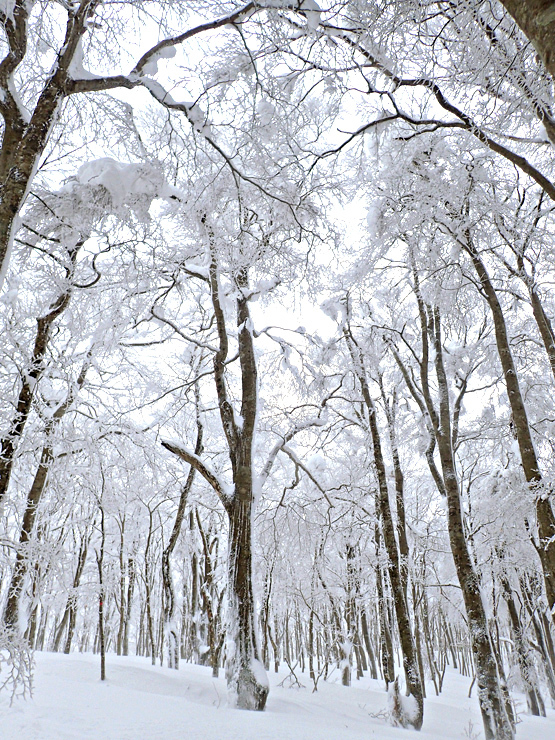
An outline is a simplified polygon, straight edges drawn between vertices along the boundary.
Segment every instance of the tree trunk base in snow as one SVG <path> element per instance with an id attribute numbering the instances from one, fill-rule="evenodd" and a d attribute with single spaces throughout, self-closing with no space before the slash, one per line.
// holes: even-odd
<path id="1" fill-rule="evenodd" d="M 179 670 L 179 661 L 180 657 L 179 650 L 179 641 L 176 632 L 171 628 L 167 628 L 167 643 L 166 647 L 167 651 L 167 665 L 169 669 Z"/>
<path id="2" fill-rule="evenodd" d="M 240 668 L 237 684 L 235 705 L 237 708 L 255 711 L 264 711 L 269 689 L 268 685 L 260 684 L 251 668 L 246 667 Z"/>
<path id="3" fill-rule="evenodd" d="M 397 676 L 395 680 L 388 690 L 391 719 L 392 726 L 413 729 L 419 731 L 423 723 L 423 702 L 422 697 L 416 697 L 411 694 L 407 696 L 402 696 L 399 684 L 399 679 Z"/>

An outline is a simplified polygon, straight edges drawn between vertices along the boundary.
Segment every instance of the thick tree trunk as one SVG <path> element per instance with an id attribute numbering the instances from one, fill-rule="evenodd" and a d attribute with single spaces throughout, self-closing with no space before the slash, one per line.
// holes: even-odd
<path id="1" fill-rule="evenodd" d="M 394 655 L 388 611 L 384 593 L 383 580 L 385 574 L 380 562 L 381 550 L 380 542 L 381 538 L 379 524 L 376 522 L 375 531 L 376 557 L 378 564 L 376 568 L 376 588 L 378 600 L 378 611 L 380 631 L 380 648 L 381 664 L 383 676 L 387 690 L 395 679 L 395 655 Z M 379 505 L 376 501 L 376 509 Z"/>
<path id="2" fill-rule="evenodd" d="M 269 689 L 267 676 L 259 655 L 252 573 L 252 520 L 254 501 L 252 456 L 257 410 L 257 370 L 247 295 L 248 287 L 247 274 L 245 269 L 236 277 L 240 295 L 237 301 L 237 323 L 239 334 L 239 357 L 241 369 L 241 410 L 242 426 L 237 426 L 234 418 L 225 405 L 227 399 L 219 392 L 222 421 L 234 443 L 230 450 L 233 472 L 234 496 L 228 508 L 230 530 L 229 535 L 228 584 L 228 652 L 226 670 L 229 693 L 238 707 L 246 709 L 264 710 Z"/>
<path id="3" fill-rule="evenodd" d="M 251 502 L 252 496 L 250 475 L 248 471 L 239 472 L 238 488 L 230 517 L 228 568 L 228 586 L 229 592 L 227 636 L 227 654 L 226 673 L 228 688 L 232 701 L 240 708 L 254 710 L 264 710 L 269 688 L 266 675 L 259 654 L 255 621 L 255 606 L 252 585 L 252 561 Z"/>
<path id="4" fill-rule="evenodd" d="M 500 0 L 522 30 L 532 43 L 550 74 L 555 78 L 555 8 L 552 0 Z"/>
<path id="5" fill-rule="evenodd" d="M 0 157 L 0 288 L 6 273 L 17 219 L 26 198 L 39 161 L 47 145 L 51 130 L 57 119 L 64 99 L 74 91 L 70 71 L 70 66 L 80 40 L 98 5 L 98 0 L 82 2 L 68 14 L 64 42 L 56 56 L 55 65 L 39 96 L 29 121 L 24 120 L 22 112 L 12 92 L 14 88 L 14 74 L 25 56 L 27 44 L 29 4 L 21 0 L 15 0 L 13 12 L 6 16 L 5 31 L 10 48 L 0 65 L 0 83 L 3 93 L 0 103 L 0 113 L 5 121 Z"/>
<path id="6" fill-rule="evenodd" d="M 404 492 L 404 477 L 401 466 L 395 427 L 396 396 L 395 392 L 390 405 L 382 388 L 382 395 L 385 407 L 394 470 L 396 511 L 397 516 L 396 529 L 399 552 L 399 569 L 402 586 L 405 594 L 405 600 L 408 601 L 409 558 L 410 554 L 406 528 L 406 522 Z"/>
<path id="7" fill-rule="evenodd" d="M 252 459 L 257 413 L 257 369 L 248 302 L 248 278 L 246 269 L 241 270 L 235 277 L 238 294 L 236 305 L 238 352 L 241 374 L 241 404 L 239 420 L 228 398 L 226 378 L 229 344 L 225 313 L 221 304 L 218 268 L 213 245 L 213 234 L 209 231 L 211 246 L 211 261 L 209 271 L 209 281 L 219 344 L 213 360 L 215 384 L 221 421 L 227 443 L 232 472 L 233 494 L 228 493 L 220 481 L 203 463 L 198 456 L 188 452 L 169 442 L 162 442 L 165 447 L 197 469 L 212 486 L 222 502 L 229 519 L 227 659 L 226 672 L 230 702 L 243 709 L 264 710 L 269 688 L 266 673 L 260 658 L 257 635 L 256 616 L 252 577 L 252 519 L 254 504 L 254 475 Z"/>

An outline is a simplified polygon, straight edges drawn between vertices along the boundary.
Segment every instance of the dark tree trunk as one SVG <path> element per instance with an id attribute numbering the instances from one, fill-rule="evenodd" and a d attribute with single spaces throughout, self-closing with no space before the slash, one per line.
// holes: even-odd
<path id="1" fill-rule="evenodd" d="M 257 369 L 248 302 L 248 282 L 246 269 L 240 270 L 235 277 L 238 293 L 236 312 L 238 335 L 238 352 L 241 374 L 241 403 L 239 424 L 227 394 L 226 377 L 229 345 L 225 314 L 221 304 L 218 266 L 212 250 L 209 278 L 213 308 L 220 346 L 213 359 L 214 377 L 222 426 L 226 438 L 232 472 L 233 494 L 229 494 L 218 479 L 203 463 L 198 456 L 167 442 L 163 442 L 164 447 L 188 462 L 210 483 L 224 505 L 229 521 L 228 586 L 228 621 L 227 630 L 228 644 L 226 670 L 229 695 L 239 709 L 264 710 L 269 688 L 266 673 L 259 654 L 252 576 L 252 518 L 254 503 L 253 481 L 254 477 L 252 456 L 257 413 Z"/>
<path id="2" fill-rule="evenodd" d="M 504 314 L 496 292 L 484 263 L 474 247 L 469 232 L 465 236 L 465 249 L 472 261 L 493 318 L 497 347 L 512 414 L 512 420 L 519 448 L 522 467 L 526 480 L 532 490 L 538 489 L 536 497 L 536 515 L 539 540 L 539 544 L 536 548 L 541 562 L 547 598 L 552 617 L 555 622 L 555 517 L 549 498 L 541 489 L 542 477 L 532 438 L 526 410 L 510 345 Z"/>
<path id="3" fill-rule="evenodd" d="M 152 611 L 152 581 L 150 557 L 149 551 L 153 532 L 153 512 L 149 508 L 149 527 L 145 550 L 144 576 L 145 580 L 145 596 L 146 612 L 147 630 L 150 649 L 151 664 L 156 665 L 156 642 L 154 634 L 154 625 Z"/>
<path id="4" fill-rule="evenodd" d="M 18 626 L 20 597 L 23 589 L 24 581 L 28 566 L 28 559 L 27 548 L 35 523 L 38 506 L 44 489 L 49 468 L 52 458 L 52 450 L 48 443 L 42 451 L 40 464 L 28 494 L 16 558 L 3 615 L 3 621 L 7 630 L 16 630 Z"/>
<path id="5" fill-rule="evenodd" d="M 103 566 L 105 541 L 105 524 L 104 509 L 100 505 L 101 519 L 101 539 L 100 548 L 96 555 L 99 578 L 98 611 L 98 644 L 100 655 L 100 666 L 101 680 L 104 681 L 106 677 L 105 660 L 106 649 L 105 634 L 105 619 L 104 615 L 105 603 L 104 578 Z"/>
<path id="6" fill-rule="evenodd" d="M 401 564 L 395 534 L 395 528 L 390 505 L 387 478 L 376 414 L 376 410 L 368 385 L 361 352 L 349 328 L 344 330 L 366 408 L 372 441 L 374 461 L 378 483 L 377 507 L 383 531 L 384 542 L 388 558 L 388 573 L 392 589 L 398 628 L 403 658 L 403 665 L 408 695 L 413 697 L 416 703 L 417 709 L 412 716 L 398 719 L 404 724 L 409 724 L 418 730 L 422 728 L 424 705 L 422 684 L 412 632 L 406 593 L 407 582 L 406 571 Z M 396 480 L 401 486 L 401 499 L 402 497 L 402 480 Z M 402 510 L 404 518 L 404 504 Z"/>
<path id="7" fill-rule="evenodd" d="M 19 603 L 28 567 L 27 548 L 32 535 L 40 502 L 45 489 L 51 464 L 54 458 L 53 453 L 53 435 L 56 428 L 72 404 L 77 393 L 84 383 L 87 370 L 89 366 L 89 358 L 82 367 L 74 388 L 54 412 L 48 422 L 45 431 L 46 440 L 41 452 L 40 461 L 31 487 L 28 492 L 17 554 L 3 614 L 3 621 L 5 626 L 9 631 L 17 628 L 19 612 Z M 10 464 L 7 468 L 0 468 L 7 475 L 6 487 L 9 481 Z M 12 463 L 15 449 L 12 449 Z M 0 503 L 2 498 L 0 485 Z"/>
<path id="8" fill-rule="evenodd" d="M 448 529 L 451 548 L 465 605 L 476 668 L 478 693 L 486 740 L 514 740 L 514 731 L 508 716 L 498 674 L 498 667 L 492 646 L 488 623 L 481 595 L 479 579 L 472 562 L 466 539 L 459 488 L 453 455 L 449 393 L 443 358 L 439 311 L 435 308 L 431 316 L 430 328 L 435 351 L 435 365 L 438 385 L 439 405 L 438 445 L 445 488 L 447 495 Z"/>
<path id="9" fill-rule="evenodd" d="M 10 425 L 10 429 L 0 441 L 0 504 L 6 496 L 8 490 L 18 445 L 23 435 L 24 430 L 31 411 L 36 386 L 45 369 L 47 348 L 55 319 L 62 314 L 69 304 L 72 291 L 68 290 L 58 297 L 51 305 L 47 314 L 37 319 L 37 329 L 31 359 L 29 364 L 22 374 L 22 383 L 16 404 L 16 411 Z"/>
<path id="10" fill-rule="evenodd" d="M 555 78 L 555 13 L 552 0 L 500 0 L 522 30 L 532 43 L 549 73 Z"/>
<path id="11" fill-rule="evenodd" d="M 170 559 L 177 543 L 182 526 L 187 500 L 192 487 L 195 475 L 195 468 L 191 466 L 185 483 L 182 488 L 172 531 L 167 545 L 162 554 L 162 566 L 164 609 L 164 629 L 166 641 L 168 667 L 177 670 L 179 666 L 180 643 L 177 625 L 177 614 Z M 203 430 L 199 415 L 198 388 L 196 392 L 197 408 L 197 438 L 195 448 L 195 455 L 200 455 L 203 448 L 202 444 Z"/>

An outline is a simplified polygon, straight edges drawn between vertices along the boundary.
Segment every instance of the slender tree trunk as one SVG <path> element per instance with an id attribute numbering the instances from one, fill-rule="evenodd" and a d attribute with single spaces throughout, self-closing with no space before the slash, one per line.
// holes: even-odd
<path id="1" fill-rule="evenodd" d="M 116 654 L 121 655 L 122 651 L 124 627 L 125 623 L 126 603 L 126 559 L 124 555 L 125 537 L 125 515 L 118 523 L 120 530 L 119 557 L 119 601 L 117 605 L 119 613 L 119 621 L 116 642 Z"/>
<path id="2" fill-rule="evenodd" d="M 509 614 L 511 633 L 521 676 L 528 703 L 530 713 L 535 716 L 546 716 L 544 703 L 541 694 L 533 660 L 526 643 L 526 639 L 523 628 L 514 599 L 512 590 L 506 577 L 502 577 L 501 584 L 503 591 L 503 595 L 507 605 Z"/>
<path id="3" fill-rule="evenodd" d="M 101 520 L 100 524 L 101 528 L 101 539 L 100 548 L 96 555 L 99 578 L 98 611 L 98 642 L 100 654 L 100 666 L 101 680 L 104 681 L 106 677 L 105 660 L 106 649 L 104 612 L 105 604 L 104 577 L 103 569 L 105 538 L 105 524 L 104 509 L 100 504 Z"/>
<path id="4" fill-rule="evenodd" d="M 370 637 L 366 609 L 363 607 L 361 611 L 361 627 L 364 643 L 370 664 L 370 674 L 372 679 L 378 679 L 378 674 L 377 669 L 376 660 Z"/>
<path id="5" fill-rule="evenodd" d="M 435 309 L 431 317 L 431 326 L 435 352 L 435 363 L 438 386 L 439 410 L 438 446 L 447 498 L 448 532 L 455 565 L 464 600 L 475 662 L 478 693 L 486 740 L 514 740 L 514 731 L 508 718 L 499 678 L 497 664 L 492 646 L 488 623 L 481 595 L 479 579 L 474 569 L 466 539 L 459 488 L 453 455 L 449 393 L 443 358 L 439 311 Z"/>
<path id="6" fill-rule="evenodd" d="M 34 480 L 28 493 L 16 558 L 3 615 L 4 626 L 9 630 L 15 630 L 18 624 L 20 600 L 28 567 L 28 556 L 27 549 L 34 527 L 38 508 L 45 486 L 50 465 L 53 458 L 51 446 L 49 440 L 42 449 L 41 458 Z M 51 429 L 49 428 L 46 435 L 49 436 Z"/>
<path id="7" fill-rule="evenodd" d="M 367 411 L 373 449 L 374 462 L 378 483 L 378 509 L 383 531 L 384 542 L 388 558 L 388 572 L 393 594 L 397 622 L 403 657 L 403 665 L 408 695 L 414 698 L 417 708 L 410 717 L 399 717 L 399 721 L 420 730 L 422 726 L 424 706 L 422 683 L 414 644 L 406 595 L 407 582 L 406 571 L 401 565 L 397 543 L 395 537 L 395 528 L 390 506 L 386 472 L 376 414 L 376 410 L 369 388 L 364 367 L 362 354 L 349 328 L 345 328 L 345 335 L 359 382 Z M 402 498 L 402 476 L 396 481 L 401 487 L 401 500 Z M 401 504 L 402 515 L 404 519 L 404 505 Z M 401 473 L 400 464 L 397 473 Z"/>
<path id="8" fill-rule="evenodd" d="M 179 666 L 180 643 L 177 622 L 177 612 L 170 560 L 176 545 L 181 531 L 187 500 L 193 484 L 195 475 L 195 468 L 191 466 L 185 483 L 181 490 L 176 516 L 168 543 L 162 554 L 162 568 L 164 607 L 164 632 L 166 637 L 167 663 L 168 667 L 177 670 Z M 196 387 L 197 429 L 197 437 L 195 447 L 195 455 L 199 456 L 203 449 L 202 441 L 203 435 L 203 428 L 200 420 L 199 411 L 200 401 L 198 387 Z"/>
<path id="9" fill-rule="evenodd" d="M 527 482 L 532 490 L 537 489 L 536 498 L 536 515 L 539 539 L 537 550 L 542 567 L 548 603 L 553 620 L 555 621 L 555 516 L 547 492 L 542 490 L 542 477 L 535 449 L 522 393 L 519 385 L 517 371 L 512 354 L 504 315 L 498 297 L 485 266 L 474 246 L 468 231 L 465 237 L 465 249 L 472 261 L 491 312 L 494 325 L 497 348 L 502 368 L 512 414 L 512 418 L 519 448 L 522 467 Z"/>
<path id="10" fill-rule="evenodd" d="M 12 420 L 9 431 L 0 441 L 0 504 L 6 496 L 14 464 L 17 447 L 23 435 L 24 430 L 31 411 L 34 394 L 37 383 L 44 371 L 46 351 L 54 321 L 65 309 L 69 303 L 69 293 L 64 293 L 52 304 L 48 313 L 37 320 L 37 329 L 32 356 L 29 366 L 25 370 L 16 406 L 16 412 Z"/>
<path id="11" fill-rule="evenodd" d="M 56 631 L 53 649 L 56 653 L 59 651 L 62 638 L 66 627 L 68 627 L 64 649 L 64 653 L 70 654 L 76 620 L 77 598 L 77 592 L 86 561 L 90 535 L 86 531 L 81 538 L 77 566 L 72 585 L 72 590 L 67 600 L 62 620 Z"/>
<path id="12" fill-rule="evenodd" d="M 64 402 L 54 411 L 45 428 L 45 443 L 42 448 L 40 460 L 32 485 L 28 492 L 17 554 L 3 614 L 3 623 L 8 630 L 13 630 L 17 627 L 19 615 L 19 603 L 28 566 L 27 554 L 26 550 L 32 535 L 39 505 L 46 486 L 48 475 L 53 459 L 53 435 L 56 428 L 72 404 L 77 393 L 83 385 L 90 362 L 90 354 L 81 370 L 76 382 L 75 388 L 69 392 Z M 5 469 L 0 463 L 0 481 L 3 474 L 7 475 L 5 482 L 7 487 L 11 470 L 11 464 Z M 2 496 L 2 489 L 0 484 L 0 503 Z M 13 461 L 14 448 L 12 453 L 11 463 Z"/>
<path id="13" fill-rule="evenodd" d="M 122 654 L 126 657 L 129 653 L 129 632 L 135 584 L 136 577 L 135 562 L 133 557 L 129 557 L 127 562 L 128 582 L 125 619 L 123 639 Z"/>
<path id="14" fill-rule="evenodd" d="M 150 564 L 150 556 L 149 552 L 153 529 L 153 512 L 149 508 L 149 528 L 145 550 L 145 561 L 144 565 L 146 617 L 151 661 L 152 665 L 156 665 L 156 642 L 154 634 L 154 626 L 152 612 L 151 596 L 152 586 L 152 580 Z"/>

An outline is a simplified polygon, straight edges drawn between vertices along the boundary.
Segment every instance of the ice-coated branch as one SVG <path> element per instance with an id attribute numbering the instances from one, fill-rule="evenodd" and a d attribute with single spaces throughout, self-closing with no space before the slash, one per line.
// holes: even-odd
<path id="1" fill-rule="evenodd" d="M 207 464 L 198 457 L 195 453 L 180 446 L 174 442 L 169 440 L 162 440 L 161 444 L 166 449 L 182 459 L 194 468 L 212 487 L 222 503 L 225 509 L 229 512 L 231 508 L 233 500 L 233 496 L 228 487 L 218 476 L 215 472 L 211 470 Z"/>

